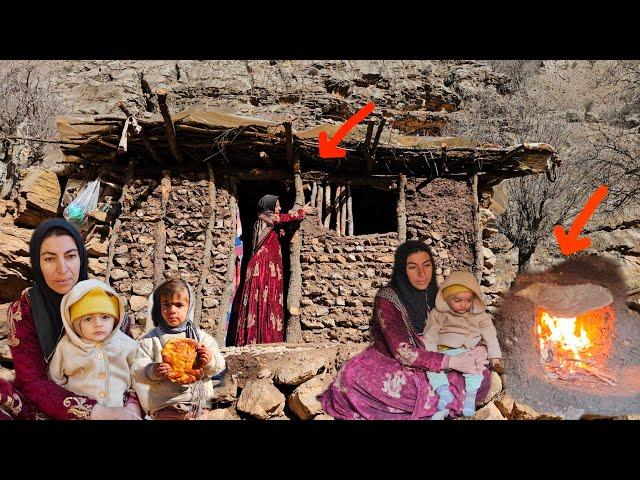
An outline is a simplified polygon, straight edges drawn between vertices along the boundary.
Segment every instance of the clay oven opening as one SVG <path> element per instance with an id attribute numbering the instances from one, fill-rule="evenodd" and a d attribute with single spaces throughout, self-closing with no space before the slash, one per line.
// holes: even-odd
<path id="1" fill-rule="evenodd" d="M 539 342 L 540 362 L 545 374 L 551 378 L 565 378 L 578 377 L 582 374 L 595 376 L 599 378 L 607 378 L 597 370 L 603 368 L 610 353 L 614 334 L 615 313 L 612 307 L 607 306 L 572 317 L 566 317 L 554 316 L 542 308 L 536 308 L 535 328 Z"/>
<path id="2" fill-rule="evenodd" d="M 640 346 L 640 316 L 625 306 L 626 290 L 617 265 L 613 260 L 595 256 L 585 256 L 566 261 L 543 273 L 520 275 L 505 299 L 495 322 L 505 359 L 505 385 L 512 397 L 551 417 L 574 418 L 593 416 L 613 416 L 640 411 L 640 365 L 638 353 Z"/>

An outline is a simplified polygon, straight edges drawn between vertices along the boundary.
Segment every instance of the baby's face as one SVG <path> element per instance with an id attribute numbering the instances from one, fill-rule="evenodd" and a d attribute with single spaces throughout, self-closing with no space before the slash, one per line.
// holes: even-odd
<path id="1" fill-rule="evenodd" d="M 113 330 L 117 320 L 112 315 L 101 313 L 95 313 L 93 314 L 89 314 L 81 317 L 79 327 L 83 338 L 84 338 L 90 341 L 101 342 L 106 339 Z"/>
<path id="2" fill-rule="evenodd" d="M 471 292 L 465 292 L 463 293 L 459 293 L 453 296 L 448 298 L 447 302 L 452 310 L 456 313 L 460 314 L 465 313 L 469 311 L 472 305 L 474 294 Z"/>
<path id="3" fill-rule="evenodd" d="M 189 294 L 186 289 L 182 289 L 171 296 L 163 295 L 160 298 L 161 315 L 167 324 L 172 327 L 176 327 L 185 322 L 189 308 Z"/>

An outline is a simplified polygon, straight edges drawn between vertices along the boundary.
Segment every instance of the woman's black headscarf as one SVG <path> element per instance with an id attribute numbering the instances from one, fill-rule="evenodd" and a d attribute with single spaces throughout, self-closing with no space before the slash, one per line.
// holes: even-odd
<path id="1" fill-rule="evenodd" d="M 64 229 L 75 240 L 80 260 L 80 269 L 78 281 L 88 280 L 88 261 L 85 247 L 81 236 L 77 229 L 72 224 L 61 218 L 52 218 L 41 222 L 32 234 L 29 247 L 31 264 L 33 272 L 33 283 L 29 294 L 32 314 L 39 342 L 47 363 L 52 355 L 63 328 L 60 306 L 63 295 L 57 293 L 48 287 L 44 278 L 40 264 L 40 254 L 41 246 L 45 236 L 51 229 L 58 228 Z"/>
<path id="2" fill-rule="evenodd" d="M 421 333 L 425 326 L 427 314 L 435 306 L 435 298 L 437 291 L 437 286 L 435 276 L 435 267 L 432 253 L 426 244 L 420 241 L 407 241 L 399 246 L 396 251 L 394 267 L 391 281 L 387 286 L 393 288 L 408 311 L 411 322 L 417 333 Z M 433 272 L 430 282 L 426 290 L 419 290 L 412 286 L 408 278 L 406 271 L 407 260 L 410 255 L 417 252 L 427 252 L 432 262 Z"/>
<path id="3" fill-rule="evenodd" d="M 268 211 L 275 212 L 275 206 L 277 202 L 279 197 L 274 195 L 265 195 L 260 199 L 258 203 L 259 211 L 262 212 Z"/>

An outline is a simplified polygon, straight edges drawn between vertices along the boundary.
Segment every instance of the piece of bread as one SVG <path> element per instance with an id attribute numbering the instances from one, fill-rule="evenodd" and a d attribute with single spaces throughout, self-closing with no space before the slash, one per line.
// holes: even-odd
<path id="1" fill-rule="evenodd" d="M 186 338 L 170 339 L 164 346 L 161 353 L 164 363 L 168 363 L 172 369 L 168 377 L 173 383 L 186 384 L 194 383 L 198 378 L 199 370 L 193 368 L 196 362 L 198 342 L 192 339 Z"/>

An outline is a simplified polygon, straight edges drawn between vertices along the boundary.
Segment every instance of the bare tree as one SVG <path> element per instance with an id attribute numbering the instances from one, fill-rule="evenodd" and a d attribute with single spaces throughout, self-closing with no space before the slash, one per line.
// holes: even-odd
<path id="1" fill-rule="evenodd" d="M 553 183 L 546 175 L 533 175 L 504 181 L 508 202 L 506 211 L 496 219 L 496 226 L 518 250 L 518 263 L 519 271 L 525 270 L 537 248 L 548 240 L 555 225 L 564 223 L 575 216 L 594 187 L 594 179 L 583 173 L 595 160 L 590 156 L 585 156 L 583 151 L 567 148 L 572 126 L 553 111 L 553 105 L 536 90 L 529 87 L 528 78 L 524 75 L 518 78 L 519 83 L 510 94 L 502 95 L 487 93 L 466 104 L 466 111 L 471 121 L 457 123 L 449 133 L 465 136 L 482 143 L 509 145 L 536 142 L 550 143 L 555 149 L 564 163 Z"/>
<path id="2" fill-rule="evenodd" d="M 32 62 L 0 62 L 0 140 L 10 136 L 41 138 L 57 138 L 57 130 L 55 122 L 55 115 L 61 112 L 61 105 L 53 91 L 50 77 L 40 72 Z M 15 180 L 15 172 L 19 169 L 40 161 L 44 156 L 47 146 L 43 143 L 25 140 L 11 140 L 14 145 L 12 162 L 6 166 L 6 175 L 0 176 L 0 185 L 6 182 L 2 189 L 2 197 L 8 195 Z"/>

